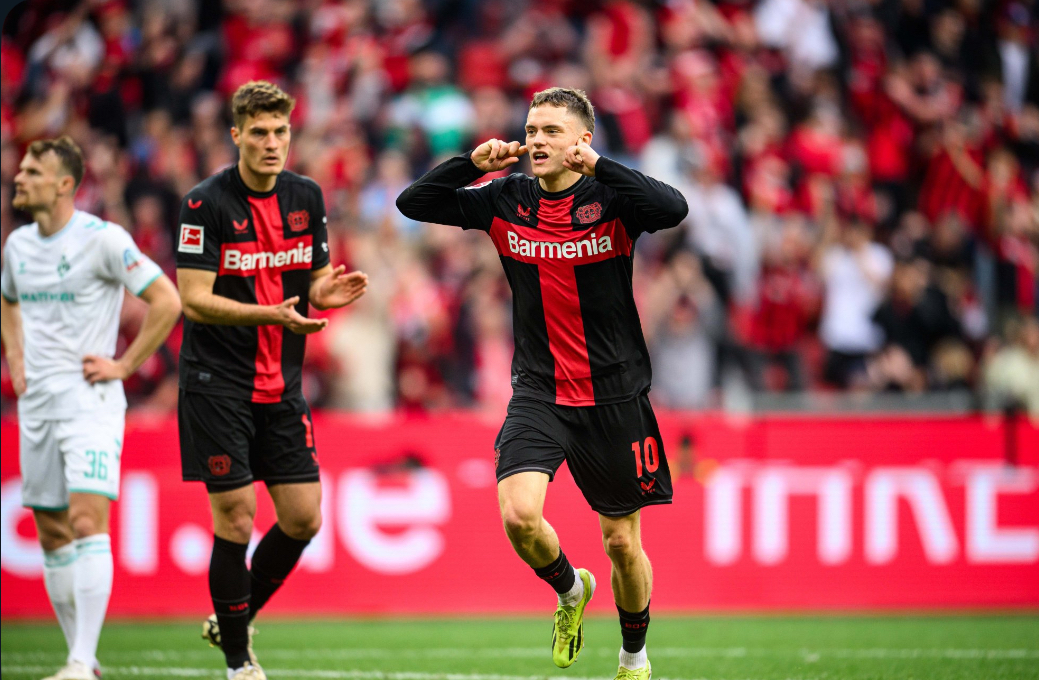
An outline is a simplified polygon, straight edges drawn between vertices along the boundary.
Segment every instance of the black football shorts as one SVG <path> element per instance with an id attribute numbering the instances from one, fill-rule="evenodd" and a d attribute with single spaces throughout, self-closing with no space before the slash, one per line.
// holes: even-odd
<path id="1" fill-rule="evenodd" d="M 623 403 L 581 407 L 563 406 L 527 398 L 514 398 L 510 401 L 506 419 L 496 439 L 495 458 L 497 481 L 524 471 L 540 471 L 552 478 L 564 459 L 591 509 L 600 514 L 612 517 L 626 516 L 647 505 L 672 503 L 672 484 L 658 425 L 648 395 L 644 394 Z"/>
<path id="2" fill-rule="evenodd" d="M 287 398 L 278 403 L 265 404 L 209 394 L 181 390 L 179 395 L 178 418 L 183 481 L 204 481 L 209 492 L 227 491 L 261 480 L 268 485 L 315 482 L 319 481 L 319 469 L 309 407 L 302 395 Z"/>

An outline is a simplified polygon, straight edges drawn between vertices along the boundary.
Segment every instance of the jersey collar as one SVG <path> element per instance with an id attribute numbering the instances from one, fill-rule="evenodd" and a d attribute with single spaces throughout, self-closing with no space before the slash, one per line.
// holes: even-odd
<path id="1" fill-rule="evenodd" d="M 237 161 L 232 167 L 232 173 L 236 183 L 248 196 L 259 198 L 268 198 L 276 194 L 280 184 L 281 178 L 283 173 L 279 173 L 274 186 L 270 191 L 264 192 L 258 192 L 251 189 L 247 186 L 241 176 Z"/>
<path id="2" fill-rule="evenodd" d="M 48 236 L 45 236 L 40 233 L 38 222 L 35 226 L 34 232 L 38 239 L 44 243 L 51 243 L 56 241 L 71 230 L 70 227 L 79 220 L 82 215 L 81 211 L 75 209 L 68 221 L 59 230 Z"/>
<path id="3" fill-rule="evenodd" d="M 535 193 L 541 198 L 548 200 L 557 200 L 565 198 L 576 193 L 579 188 L 583 187 L 586 182 L 590 178 L 585 175 L 581 175 L 577 181 L 569 187 L 563 190 L 556 192 L 549 192 L 542 188 L 538 179 L 534 177 Z"/>

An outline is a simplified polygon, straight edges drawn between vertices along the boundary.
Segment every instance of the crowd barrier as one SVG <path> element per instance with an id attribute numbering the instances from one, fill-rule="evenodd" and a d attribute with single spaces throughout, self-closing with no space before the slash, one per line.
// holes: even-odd
<path id="1" fill-rule="evenodd" d="M 982 417 L 841 417 L 777 416 L 737 418 L 714 414 L 660 413 L 661 429 L 674 480 L 674 505 L 648 507 L 643 513 L 643 539 L 655 572 L 654 611 L 851 610 L 1039 606 L 1039 429 L 1029 423 Z M 323 528 L 268 611 L 287 615 L 547 612 L 555 598 L 510 549 L 500 525 L 495 490 L 493 442 L 499 422 L 468 414 L 370 419 L 334 412 L 313 416 L 323 480 Z M 176 420 L 129 417 L 123 454 L 121 499 L 113 506 L 112 537 L 116 574 L 110 609 L 113 617 L 208 614 L 207 576 L 211 539 L 208 502 L 202 485 L 181 483 Z M 29 512 L 20 506 L 17 422 L 0 423 L 2 439 L 1 587 L 3 619 L 52 616 L 42 582 L 42 561 Z M 590 568 L 604 587 L 609 583 L 609 563 L 602 550 L 597 516 L 589 510 L 564 466 L 550 487 L 546 511 L 572 563 Z M 273 510 L 264 498 L 255 523 L 259 532 L 273 523 Z M 606 590 L 592 602 L 592 611 L 612 612 L 612 602 Z"/>

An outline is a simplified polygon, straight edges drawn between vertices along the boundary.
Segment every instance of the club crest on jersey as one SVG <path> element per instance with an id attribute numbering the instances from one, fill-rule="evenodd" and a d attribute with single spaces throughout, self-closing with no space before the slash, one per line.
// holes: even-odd
<path id="1" fill-rule="evenodd" d="M 178 250 L 180 252 L 192 254 L 201 254 L 205 251 L 203 247 L 204 241 L 204 227 L 199 225 L 182 224 L 179 241 Z"/>
<path id="2" fill-rule="evenodd" d="M 309 212 L 305 210 L 293 211 L 287 215 L 290 230 L 293 232 L 301 232 L 306 230 L 309 225 Z"/>
<path id="3" fill-rule="evenodd" d="M 57 272 L 62 279 L 70 270 L 70 265 L 66 258 L 65 254 L 63 253 L 60 258 L 60 260 L 57 268 Z"/>
<path id="4" fill-rule="evenodd" d="M 241 222 L 235 221 L 237 220 L 232 220 L 235 232 L 240 234 L 246 232 L 248 228 L 248 219 L 246 219 Z"/>
<path id="5" fill-rule="evenodd" d="M 577 209 L 576 216 L 579 223 L 584 224 L 590 224 L 595 222 L 600 219 L 602 212 L 602 207 L 600 203 L 596 202 L 591 204 L 585 205 Z"/>

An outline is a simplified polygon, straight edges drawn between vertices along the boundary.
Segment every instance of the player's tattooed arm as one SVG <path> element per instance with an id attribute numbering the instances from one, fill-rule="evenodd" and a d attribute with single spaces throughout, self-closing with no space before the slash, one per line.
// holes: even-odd
<path id="1" fill-rule="evenodd" d="M 239 302 L 213 293 L 213 286 L 217 273 L 205 270 L 178 268 L 177 272 L 178 286 L 185 317 L 194 322 L 218 325 L 254 326 L 267 325 L 281 325 L 298 334 L 310 334 L 324 329 L 327 325 L 327 319 L 311 319 L 303 316 L 295 309 L 300 301 L 299 296 L 293 296 L 276 305 L 260 305 Z"/>
<path id="2" fill-rule="evenodd" d="M 16 396 L 20 396 L 25 392 L 27 385 L 25 376 L 23 334 L 20 306 L 17 302 L 11 302 L 4 296 L 0 296 L 0 331 L 11 375 L 12 385 Z"/>
<path id="3" fill-rule="evenodd" d="M 138 334 L 118 360 L 96 355 L 88 355 L 83 358 L 83 377 L 91 384 L 112 380 L 124 380 L 130 376 L 159 348 L 169 335 L 181 314 L 181 304 L 177 290 L 167 276 L 161 275 L 141 292 L 139 297 L 148 304 L 148 309 Z"/>
<path id="4" fill-rule="evenodd" d="M 334 269 L 329 264 L 320 269 L 313 271 L 309 291 L 309 300 L 314 307 L 320 310 L 344 307 L 359 299 L 366 292 L 368 278 L 365 273 L 358 271 L 347 273 L 345 265 L 340 265 Z"/>

